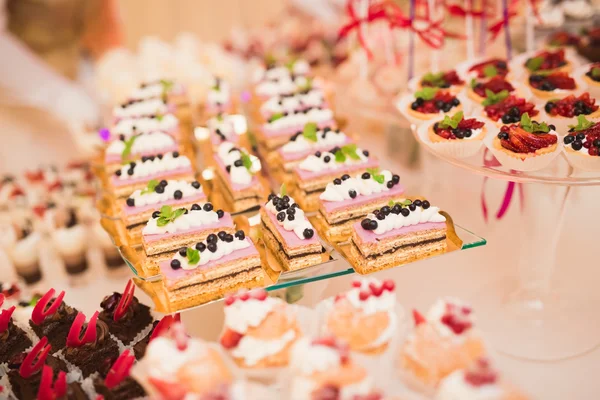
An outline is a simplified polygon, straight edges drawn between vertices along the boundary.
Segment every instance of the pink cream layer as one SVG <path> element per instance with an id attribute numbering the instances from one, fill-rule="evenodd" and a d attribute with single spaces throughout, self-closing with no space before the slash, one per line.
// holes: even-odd
<path id="1" fill-rule="evenodd" d="M 370 202 L 374 200 L 378 200 L 384 198 L 396 198 L 404 192 L 404 188 L 401 184 L 397 184 L 390 190 L 372 194 L 364 196 L 358 196 L 353 199 L 349 199 L 337 202 L 328 201 L 320 200 L 326 212 L 329 213 L 343 209 L 347 207 L 358 207 Z"/>
<path id="2" fill-rule="evenodd" d="M 167 201 L 153 204 L 149 204 L 144 206 L 138 207 L 133 207 L 125 206 L 123 210 L 124 210 L 124 214 L 128 216 L 143 213 L 149 210 L 158 210 L 164 205 L 177 206 L 191 202 L 204 202 L 206 199 L 206 195 L 203 193 L 199 193 L 195 195 L 190 197 L 185 197 L 179 200 L 171 199 Z"/>
<path id="3" fill-rule="evenodd" d="M 354 172 L 368 168 L 373 168 L 378 167 L 379 163 L 377 159 L 373 158 L 369 158 L 366 162 L 356 163 L 357 164 L 344 165 L 339 168 L 335 169 L 329 169 L 317 172 L 308 171 L 300 169 L 297 165 L 294 170 L 302 181 L 308 181 L 312 179 L 315 179 L 335 173 L 341 175 Z M 335 162 L 333 159 L 331 162 Z"/>
<path id="4" fill-rule="evenodd" d="M 140 158 L 144 156 L 152 156 L 158 154 L 163 154 L 169 152 L 177 151 L 179 148 L 177 144 L 173 144 L 173 145 L 163 148 L 152 151 L 148 151 L 140 153 L 133 153 L 132 155 Z M 119 163 L 123 160 L 121 154 L 109 154 L 107 153 L 105 157 L 105 163 Z"/>
<path id="5" fill-rule="evenodd" d="M 317 151 L 321 151 L 330 149 L 334 146 L 328 145 L 322 145 L 320 146 L 314 147 L 308 150 L 297 152 L 284 152 L 281 148 L 277 150 L 281 157 L 284 162 L 287 162 L 301 160 L 305 158 L 311 154 L 313 154 Z M 351 138 L 346 138 L 346 141 L 341 145 L 345 145 L 352 142 Z"/>
<path id="6" fill-rule="evenodd" d="M 170 267 L 170 260 L 163 261 L 159 263 L 159 267 L 163 276 L 166 280 L 167 286 L 181 279 L 185 279 L 205 270 L 211 269 L 232 261 L 258 255 L 258 252 L 253 243 L 248 238 L 244 239 L 250 243 L 249 247 L 235 251 L 219 259 L 210 261 L 208 263 L 191 270 L 186 270 L 182 268 L 174 270 L 174 269 Z M 203 253 L 200 254 L 201 258 Z M 208 250 L 203 251 L 207 252 Z"/>
<path id="7" fill-rule="evenodd" d="M 223 175 L 226 176 L 227 182 L 230 188 L 234 191 L 239 191 L 246 190 L 254 186 L 259 186 L 260 184 L 256 175 L 253 176 L 249 184 L 240 184 L 232 182 L 229 174 L 226 169 L 224 164 L 220 158 L 216 153 L 214 157 Z"/>
<path id="8" fill-rule="evenodd" d="M 268 211 L 266 211 L 272 223 L 276 228 L 279 232 L 283 239 L 287 244 L 291 248 L 296 248 L 312 244 L 318 243 L 318 240 L 316 234 L 310 239 L 301 239 L 292 231 L 287 231 L 280 225 L 276 218 L 276 216 Z"/>
<path id="9" fill-rule="evenodd" d="M 179 168 L 172 170 L 164 171 L 158 174 L 150 175 L 143 177 L 131 179 L 126 179 L 122 180 L 117 177 L 113 174 L 111 177 L 111 182 L 113 186 L 118 187 L 132 185 L 140 183 L 144 183 L 148 182 L 153 179 L 159 180 L 165 178 L 167 178 L 171 176 L 187 174 L 193 174 L 193 171 L 191 167 L 186 168 Z"/>
<path id="10" fill-rule="evenodd" d="M 263 124 L 262 131 L 264 136 L 267 137 L 290 136 L 298 132 L 303 130 L 305 124 L 296 126 L 289 127 L 282 129 L 273 129 L 267 124 Z M 318 128 L 322 129 L 326 127 L 335 125 L 335 120 L 327 120 L 317 124 Z"/>
<path id="11" fill-rule="evenodd" d="M 196 228 L 194 228 L 178 231 L 174 233 L 158 234 L 143 235 L 143 240 L 147 243 L 152 243 L 166 238 L 170 238 L 195 232 L 199 233 L 208 230 L 213 230 L 219 228 L 225 228 L 234 226 L 233 221 L 229 213 L 224 213 L 226 214 L 215 223 L 201 226 Z"/>
<path id="12" fill-rule="evenodd" d="M 115 124 L 119 122 L 120 120 L 125 119 L 135 119 L 147 117 L 149 115 L 138 115 L 136 116 L 130 116 L 123 118 L 118 118 L 116 117 L 113 119 Z M 171 113 L 172 114 L 176 112 L 176 105 L 171 103 L 167 104 L 167 113 Z"/>
<path id="13" fill-rule="evenodd" d="M 414 232 L 432 229 L 441 229 L 446 227 L 446 222 L 433 222 L 421 223 L 392 230 L 380 235 L 376 234 L 372 231 L 368 231 L 362 228 L 360 220 L 354 224 L 353 228 L 363 243 L 373 243 L 382 240 L 403 235 Z"/>

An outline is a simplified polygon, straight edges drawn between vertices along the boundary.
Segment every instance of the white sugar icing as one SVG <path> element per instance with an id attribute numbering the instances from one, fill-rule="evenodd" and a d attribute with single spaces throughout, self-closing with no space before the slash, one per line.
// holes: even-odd
<path id="1" fill-rule="evenodd" d="M 177 376 L 177 372 L 183 367 L 196 360 L 200 359 L 208 354 L 209 349 L 205 342 L 195 339 L 188 339 L 187 346 L 184 350 L 179 349 L 175 341 L 163 336 L 158 336 L 149 343 L 142 361 L 146 366 L 149 375 L 157 378 L 170 380 Z"/>
<path id="2" fill-rule="evenodd" d="M 261 161 L 255 156 L 242 149 L 249 157 L 252 164 L 248 170 L 243 164 L 240 166 L 236 166 L 235 162 L 239 160 L 241 161 L 241 153 L 238 147 L 236 149 L 234 144 L 230 142 L 224 142 L 219 145 L 217 153 L 219 157 L 225 166 L 229 166 L 231 167 L 229 172 L 230 178 L 233 183 L 245 185 L 250 184 L 254 175 L 261 170 Z"/>
<path id="3" fill-rule="evenodd" d="M 459 299 L 447 297 L 447 298 L 438 299 L 430 308 L 426 316 L 427 321 L 431 324 L 441 336 L 448 337 L 457 336 L 452 329 L 442 322 L 442 319 L 448 311 L 448 305 L 452 305 L 458 308 L 467 307 L 470 309 L 469 305 Z M 461 318 L 469 321 L 474 325 L 475 318 L 472 312 L 467 315 L 460 314 Z"/>
<path id="4" fill-rule="evenodd" d="M 497 383 L 485 384 L 479 386 L 475 386 L 469 383 L 465 378 L 465 370 L 459 370 L 446 377 L 440 384 L 435 399 L 438 400 L 501 400 L 505 398 L 505 392 Z"/>
<path id="5" fill-rule="evenodd" d="M 179 120 L 172 114 L 165 114 L 160 118 L 152 117 L 154 118 L 147 117 L 132 119 L 123 119 L 118 122 L 110 132 L 114 136 L 124 135 L 125 137 L 129 137 L 134 134 L 145 133 L 155 131 L 161 131 L 168 132 L 178 127 Z"/>
<path id="6" fill-rule="evenodd" d="M 193 187 L 191 183 L 183 180 L 167 180 L 167 184 L 164 188 L 163 193 L 157 193 L 155 190 L 142 194 L 142 190 L 137 190 L 129 197 L 134 199 L 134 207 L 140 207 L 152 204 L 156 204 L 165 202 L 174 198 L 174 193 L 178 190 L 182 192 L 182 199 L 196 196 L 202 193 L 203 191 L 201 186 L 197 189 Z"/>
<path id="7" fill-rule="evenodd" d="M 162 172 L 191 167 L 191 162 L 187 157 L 180 155 L 177 157 L 173 157 L 173 152 L 164 153 L 161 160 L 157 157 L 152 160 L 140 161 L 136 162 L 133 170 L 133 174 L 129 176 L 128 172 L 131 168 L 131 164 L 127 164 L 120 168 L 121 174 L 116 178 L 120 180 L 134 179 L 154 175 Z"/>
<path id="8" fill-rule="evenodd" d="M 186 256 L 181 256 L 178 251 L 173 259 L 179 260 L 182 269 L 187 270 L 191 270 L 196 268 L 199 266 L 204 265 L 212 261 L 220 259 L 238 250 L 250 247 L 250 242 L 245 239 L 241 240 L 235 237 L 232 242 L 227 242 L 220 239 L 217 240 L 217 249 L 214 253 L 209 250 L 208 247 L 203 251 L 199 253 L 200 257 L 199 262 L 191 264 Z M 207 242 L 203 241 L 204 245 L 208 246 Z"/>
<path id="9" fill-rule="evenodd" d="M 162 149 L 168 148 L 172 148 L 176 143 L 173 137 L 163 132 L 151 132 L 133 136 L 135 138 L 132 146 L 131 147 L 131 154 L 135 155 L 139 154 L 157 152 Z M 121 155 L 125 147 L 125 142 L 121 140 L 115 140 L 106 149 L 107 154 L 116 155 Z"/>
<path id="10" fill-rule="evenodd" d="M 337 202 L 343 201 L 351 199 L 349 192 L 352 190 L 356 192 L 357 196 L 364 196 L 391 190 L 387 187 L 387 183 L 392 180 L 393 174 L 388 170 L 383 170 L 379 172 L 385 177 L 383 183 L 380 183 L 374 180 L 372 176 L 367 179 L 363 179 L 361 173 L 342 181 L 340 185 L 337 185 L 332 182 L 328 183 L 324 192 L 320 194 L 319 198 L 324 201 Z"/>
<path id="11" fill-rule="evenodd" d="M 313 227 L 306 217 L 304 211 L 299 208 L 295 208 L 294 220 L 290 221 L 287 217 L 288 215 L 286 211 L 287 210 L 277 211 L 276 207 L 270 199 L 265 206 L 268 212 L 269 212 L 276 216 L 281 212 L 286 213 L 286 217 L 283 222 L 276 218 L 278 225 L 283 227 L 284 230 L 289 231 L 293 231 L 299 239 L 305 239 L 304 235 L 303 233 L 305 229 L 311 229 L 314 231 Z M 290 196 L 290 208 L 295 202 Z"/>
<path id="12" fill-rule="evenodd" d="M 133 100 L 141 100 L 160 97 L 164 96 L 165 85 L 159 81 L 142 86 L 134 90 L 130 97 Z M 179 93 L 183 92 L 183 88 L 179 83 L 174 83 L 171 88 L 167 94 L 174 93 Z"/>
<path id="13" fill-rule="evenodd" d="M 168 107 L 162 99 L 158 98 L 151 98 L 146 100 L 131 102 L 133 103 L 127 103 L 113 108 L 113 117 L 120 119 L 155 115 L 162 115 L 168 113 Z"/>
<path id="14" fill-rule="evenodd" d="M 346 143 L 348 137 L 342 132 L 337 132 L 333 130 L 326 131 L 322 130 L 318 130 L 316 134 L 317 141 L 313 141 L 308 139 L 301 134 L 295 137 L 295 139 L 290 141 L 282 146 L 281 149 L 283 153 L 290 153 L 301 152 L 314 149 L 331 146 L 330 147 L 340 146 Z"/>
<path id="15" fill-rule="evenodd" d="M 318 124 L 333 120 L 333 111 L 327 108 L 325 109 L 313 108 L 305 112 L 296 112 L 267 123 L 264 125 L 270 130 L 275 131 L 289 128 L 300 127 L 304 127 L 305 123 L 313 122 Z"/>
<path id="16" fill-rule="evenodd" d="M 158 218 L 150 218 L 142 232 L 143 235 L 162 234 L 175 233 L 179 231 L 187 230 L 217 223 L 219 219 L 217 213 L 214 211 L 206 211 L 202 209 L 200 210 L 193 210 L 176 218 L 174 221 L 170 222 L 163 226 L 157 226 Z"/>
<path id="17" fill-rule="evenodd" d="M 378 220 L 373 213 L 369 213 L 366 218 L 368 218 L 377 221 L 378 226 L 373 232 L 376 234 L 380 235 L 392 230 L 421 223 L 434 222 L 445 222 L 446 218 L 439 213 L 439 207 L 430 206 L 427 210 L 420 207 L 416 207 L 415 211 L 410 211 L 410 214 L 406 217 L 401 214 L 396 214 L 390 213 L 382 220 Z"/>
<path id="18" fill-rule="evenodd" d="M 357 148 L 356 153 L 359 159 L 355 160 L 350 157 L 346 156 L 344 162 L 337 162 L 333 153 L 325 151 L 326 152 L 321 152 L 320 158 L 315 155 L 310 155 L 299 164 L 299 168 L 306 171 L 315 172 L 319 172 L 327 170 L 332 170 L 339 169 L 345 166 L 357 164 L 366 162 L 369 159 L 363 153 L 363 149 Z M 326 161 L 326 157 L 329 157 L 329 161 Z"/>
<path id="19" fill-rule="evenodd" d="M 224 308 L 225 316 L 224 326 L 232 330 L 241 334 L 245 334 L 250 327 L 258 327 L 274 309 L 275 307 L 284 306 L 281 300 L 272 297 L 268 297 L 264 300 L 260 300 L 252 298 L 245 301 L 237 300 L 232 304 Z"/>
<path id="20" fill-rule="evenodd" d="M 293 330 L 288 330 L 285 334 L 275 339 L 266 340 L 247 335 L 243 336 L 236 347 L 231 352 L 233 357 L 243 359 L 247 365 L 251 366 L 255 365 L 260 361 L 268 357 L 276 354 L 280 352 L 291 342 L 296 338 L 296 332 Z"/>
<path id="21" fill-rule="evenodd" d="M 55 230 L 52 234 L 52 239 L 54 246 L 62 256 L 72 256 L 79 255 L 85 252 L 88 240 L 86 229 L 83 225 L 76 225 L 69 228 L 60 228 Z"/>
<path id="22" fill-rule="evenodd" d="M 271 114 L 287 112 L 292 112 L 301 109 L 321 106 L 324 102 L 324 95 L 321 89 L 312 89 L 306 93 L 297 93 L 291 96 L 275 96 L 266 101 L 261 107 L 261 112 Z"/>

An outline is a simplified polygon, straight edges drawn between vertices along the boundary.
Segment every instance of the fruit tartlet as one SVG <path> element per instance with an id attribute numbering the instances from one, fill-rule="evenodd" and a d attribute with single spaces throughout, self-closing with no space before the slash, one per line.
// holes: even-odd
<path id="1" fill-rule="evenodd" d="M 319 400 L 323 399 L 348 400 L 382 399 L 375 388 L 374 382 L 365 369 L 351 359 L 347 345 L 337 340 L 332 335 L 313 339 L 303 338 L 296 344 L 292 350 L 291 368 L 293 377 L 290 383 L 290 400 Z"/>
<path id="2" fill-rule="evenodd" d="M 570 47 L 577 47 L 580 42 L 580 37 L 571 33 L 567 31 L 558 31 L 548 36 L 546 43 L 549 47 L 553 48 Z"/>
<path id="3" fill-rule="evenodd" d="M 478 62 L 474 64 L 468 63 L 464 65 L 465 73 L 462 75 L 467 77 L 469 81 L 473 79 L 480 80 L 485 80 L 496 76 L 503 77 L 508 77 L 510 70 L 506 60 L 494 58 Z"/>
<path id="4" fill-rule="evenodd" d="M 399 323 L 398 319 L 395 289 L 395 283 L 391 280 L 380 281 L 374 278 L 356 280 L 352 282 L 352 289 L 336 296 L 333 304 L 326 317 L 325 326 L 326 332 L 333 335 L 339 340 L 348 343 L 351 350 L 371 355 L 381 354 L 387 350 L 398 330 Z"/>
<path id="5" fill-rule="evenodd" d="M 520 121 L 522 115 L 526 113 L 530 116 L 536 116 L 539 112 L 534 104 L 523 98 L 511 95 L 507 91 L 503 91 L 497 94 L 488 91 L 486 99 L 482 102 L 483 110 L 483 115 L 498 125 L 516 123 Z"/>
<path id="6" fill-rule="evenodd" d="M 464 87 L 465 83 L 463 79 L 458 74 L 456 70 L 449 70 L 436 73 L 428 73 L 420 77 L 417 83 L 417 89 L 419 90 L 425 87 L 429 87 L 441 89 L 449 89 L 452 93 L 458 93 Z"/>
<path id="7" fill-rule="evenodd" d="M 565 57 L 565 49 L 560 49 L 555 51 L 545 50 L 535 54 L 534 56 L 527 58 L 522 66 L 527 74 L 534 74 L 547 73 L 562 72 L 567 73 L 571 71 L 574 65 Z"/>
<path id="8" fill-rule="evenodd" d="M 556 127 L 559 134 L 563 135 L 567 133 L 571 125 L 577 125 L 577 116 L 583 115 L 590 120 L 594 120 L 600 118 L 600 112 L 599 107 L 596 103 L 596 99 L 590 97 L 590 94 L 586 92 L 578 97 L 571 95 L 561 99 L 553 99 L 548 101 L 545 105 L 543 119 L 552 122 Z"/>
<path id="9" fill-rule="evenodd" d="M 527 400 L 528 397 L 503 380 L 487 358 L 480 358 L 467 368 L 455 372 L 444 378 L 437 389 L 435 399 L 441 400 Z"/>
<path id="10" fill-rule="evenodd" d="M 526 171 L 530 171 L 543 168 L 550 163 L 560 150 L 555 126 L 542 122 L 532 121 L 527 113 L 523 114 L 519 123 L 515 124 L 502 126 L 499 133 L 494 137 L 490 137 L 489 144 L 490 149 L 501 163 L 505 166 L 517 170 Z"/>
<path id="11" fill-rule="evenodd" d="M 462 111 L 450 116 L 446 115 L 443 120 L 425 125 L 419 128 L 419 137 L 435 150 L 453 157 L 463 158 L 468 157 L 474 154 L 480 149 L 483 144 L 483 140 L 487 133 L 487 128 L 483 118 L 465 118 Z"/>
<path id="12" fill-rule="evenodd" d="M 460 100 L 453 94 L 451 92 L 430 87 L 426 87 L 415 93 L 413 101 L 409 104 L 408 103 L 406 112 L 410 116 L 418 121 L 424 121 L 432 119 L 441 114 L 447 113 L 451 111 L 458 111 L 462 110 L 462 105 Z"/>
<path id="13" fill-rule="evenodd" d="M 555 98 L 563 98 L 581 91 L 585 89 L 584 83 L 579 82 L 566 72 L 552 72 L 550 73 L 534 73 L 530 75 L 527 82 L 530 89 L 534 97 L 542 101 Z"/>
<path id="14" fill-rule="evenodd" d="M 600 63 L 594 63 L 581 68 L 582 80 L 588 85 L 588 89 L 593 95 L 597 97 L 600 93 Z"/>
<path id="15" fill-rule="evenodd" d="M 288 366 L 291 348 L 302 335 L 299 325 L 293 312 L 288 305 L 278 298 L 269 297 L 264 289 L 256 289 L 251 291 L 243 291 L 225 298 L 225 316 L 224 329 L 220 338 L 221 345 L 231 356 L 239 367 L 251 369 Z"/>
<path id="16" fill-rule="evenodd" d="M 563 139 L 565 149 L 565 153 L 569 162 L 575 167 L 585 170 L 596 171 L 600 169 L 600 122 L 588 121 L 585 116 L 581 115 L 577 119 L 577 123 L 571 126 L 567 135 Z"/>
<path id="17" fill-rule="evenodd" d="M 400 372 L 406 378 L 408 383 L 429 392 L 438 385 L 440 381 L 457 370 L 465 369 L 478 359 L 486 355 L 485 347 L 481 336 L 474 326 L 475 319 L 471 307 L 458 299 L 446 298 L 437 300 L 425 316 L 413 309 L 414 331 L 403 345 L 400 352 Z"/>
<path id="18" fill-rule="evenodd" d="M 505 91 L 511 94 L 517 94 L 517 88 L 503 77 L 497 76 L 488 80 L 482 81 L 472 80 L 472 81 L 467 90 L 467 96 L 472 100 L 478 104 L 481 104 L 486 98 L 489 91 L 495 94 Z"/>

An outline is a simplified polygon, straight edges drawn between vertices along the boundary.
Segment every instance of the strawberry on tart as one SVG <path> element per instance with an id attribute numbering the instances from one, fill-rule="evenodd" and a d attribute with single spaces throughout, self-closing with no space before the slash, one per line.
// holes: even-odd
<path id="1" fill-rule="evenodd" d="M 495 94 L 505 91 L 511 94 L 517 94 L 517 89 L 504 77 L 497 76 L 488 80 L 482 81 L 477 81 L 473 80 L 467 89 L 467 96 L 477 104 L 481 104 L 487 97 L 489 91 Z"/>
<path id="2" fill-rule="evenodd" d="M 400 183 L 400 176 L 395 174 L 388 170 L 380 170 L 376 168 L 369 168 L 364 172 L 360 172 L 354 176 L 347 174 L 342 175 L 328 183 L 324 191 L 318 197 L 318 207 L 320 215 L 324 220 L 323 234 L 330 241 L 338 242 L 347 240 L 352 233 L 352 227 L 356 221 L 365 216 L 373 209 L 384 207 L 391 201 L 398 201 L 403 200 L 404 187 Z"/>
<path id="3" fill-rule="evenodd" d="M 457 93 L 457 92 L 461 91 L 465 84 L 464 80 L 459 76 L 456 70 L 450 70 L 434 73 L 430 72 L 420 77 L 418 84 L 417 89 L 421 89 L 424 87 L 431 87 L 441 89 L 448 89 L 453 92 Z"/>
<path id="4" fill-rule="evenodd" d="M 502 91 L 497 94 L 490 92 L 487 93 L 487 97 L 482 103 L 483 107 L 482 116 L 486 117 L 499 126 L 506 124 L 510 124 L 519 122 L 522 115 L 526 113 L 530 116 L 536 116 L 539 112 L 534 104 L 526 100 L 526 99 L 511 95 L 506 91 Z"/>
<path id="5" fill-rule="evenodd" d="M 474 64 L 466 66 L 466 74 L 469 79 L 474 79 L 478 80 L 483 79 L 489 79 L 496 76 L 507 77 L 510 71 L 506 60 L 494 58 L 486 60 Z"/>
<path id="6" fill-rule="evenodd" d="M 224 329 L 219 341 L 225 350 L 227 350 L 238 366 L 250 369 L 287 366 L 289 362 L 291 349 L 302 334 L 295 316 L 289 306 L 280 299 L 268 296 L 264 289 L 255 289 L 251 291 L 245 291 L 226 297 L 225 302 L 225 318 Z"/>
<path id="7" fill-rule="evenodd" d="M 596 171 L 600 169 L 600 122 L 589 121 L 583 115 L 579 115 L 577 119 L 577 123 L 571 126 L 567 135 L 562 139 L 565 147 L 565 153 L 570 163 L 574 166 L 581 169 L 591 171 Z"/>
<path id="8" fill-rule="evenodd" d="M 533 95 L 542 102 L 555 98 L 563 98 L 581 91 L 585 89 L 582 84 L 578 83 L 575 79 L 566 72 L 551 72 L 549 73 L 534 73 L 529 76 L 528 81 L 528 85 Z"/>
<path id="9" fill-rule="evenodd" d="M 465 118 L 462 111 L 450 116 L 446 115 L 443 120 L 420 127 L 420 130 L 427 130 L 427 132 L 419 132 L 419 136 L 436 151 L 455 157 L 461 158 L 471 156 L 478 152 L 483 144 L 483 140 L 487 134 L 487 128 L 483 118 Z"/>
<path id="10" fill-rule="evenodd" d="M 589 90 L 593 95 L 597 97 L 600 93 L 600 63 L 593 63 L 586 66 L 582 68 L 582 78 L 584 82 L 588 85 Z"/>
<path id="11" fill-rule="evenodd" d="M 565 49 L 559 49 L 555 51 L 549 50 L 544 50 L 525 60 L 523 67 L 528 74 L 533 74 L 555 72 L 562 72 L 567 73 L 571 71 L 573 67 L 573 63 L 566 59 L 565 54 Z"/>
<path id="12" fill-rule="evenodd" d="M 460 100 L 455 95 L 448 91 L 430 87 L 425 87 L 414 94 L 414 101 L 407 105 L 406 113 L 411 117 L 418 121 L 424 121 L 432 119 L 440 115 L 452 111 L 456 112 L 462 110 L 462 105 Z"/>
<path id="13" fill-rule="evenodd" d="M 586 92 L 579 96 L 570 95 L 562 99 L 553 99 L 548 101 L 545 105 L 543 118 L 556 126 L 559 134 L 564 134 L 569 130 L 571 125 L 577 125 L 577 116 L 584 115 L 586 119 L 593 120 L 600 118 L 600 108 L 596 103 L 596 99 L 590 97 L 590 93 Z"/>

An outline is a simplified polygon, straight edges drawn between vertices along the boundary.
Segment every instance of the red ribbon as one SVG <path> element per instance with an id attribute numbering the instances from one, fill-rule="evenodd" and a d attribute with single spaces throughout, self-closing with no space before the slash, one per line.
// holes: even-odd
<path id="1" fill-rule="evenodd" d="M 490 41 L 494 41 L 502 31 L 505 25 L 506 24 L 511 22 L 509 21 L 517 15 L 518 14 L 514 11 L 509 11 L 507 17 L 504 17 L 499 21 L 493 24 L 489 27 L 488 26 L 488 31 L 491 35 Z"/>
<path id="2" fill-rule="evenodd" d="M 522 212 L 524 201 L 524 195 L 523 188 L 521 183 L 509 182 L 506 189 L 502 203 L 496 215 L 496 219 L 500 220 L 507 212 L 513 197 L 515 186 L 516 186 L 519 192 L 520 207 Z M 481 193 L 481 204 L 483 216 L 486 223 L 488 222 L 488 209 L 485 194 L 485 187 L 489 178 L 486 176 L 483 181 Z M 495 157 L 489 153 L 488 149 L 485 149 L 483 162 L 485 167 L 496 167 L 501 165 Z"/>

